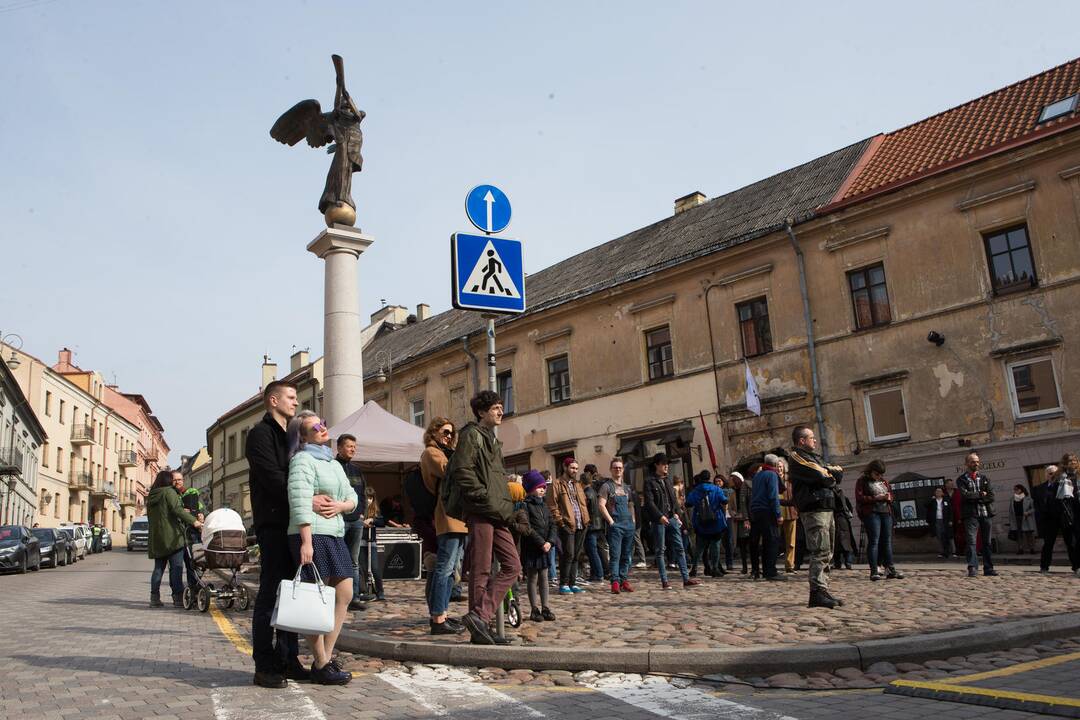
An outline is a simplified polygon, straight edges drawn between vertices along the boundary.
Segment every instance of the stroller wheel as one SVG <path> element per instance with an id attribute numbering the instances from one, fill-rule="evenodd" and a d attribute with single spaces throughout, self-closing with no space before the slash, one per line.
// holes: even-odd
<path id="1" fill-rule="evenodd" d="M 195 605 L 196 597 L 195 598 L 196 593 L 192 586 L 188 586 L 184 589 L 182 598 L 183 600 L 183 606 L 185 610 L 190 610 Z"/>
<path id="2" fill-rule="evenodd" d="M 234 598 L 230 595 L 222 594 L 218 596 L 218 606 L 222 609 L 230 609 L 234 603 Z M 228 593 L 227 589 L 222 592 L 224 593 Z"/>
<path id="3" fill-rule="evenodd" d="M 250 598 L 246 586 L 242 585 L 238 585 L 235 592 L 236 598 L 236 604 L 239 610 L 243 611 L 247 611 L 250 605 Z"/>
<path id="4" fill-rule="evenodd" d="M 205 587 L 199 589 L 197 597 L 197 604 L 199 612 L 205 612 L 209 609 L 211 598 L 210 590 Z"/>

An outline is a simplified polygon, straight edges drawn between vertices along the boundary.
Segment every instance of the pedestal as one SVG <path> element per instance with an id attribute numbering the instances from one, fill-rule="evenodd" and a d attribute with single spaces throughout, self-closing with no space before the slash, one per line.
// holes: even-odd
<path id="1" fill-rule="evenodd" d="M 336 424 L 361 407 L 364 402 L 361 326 L 358 272 L 358 257 L 374 242 L 373 238 L 350 226 L 335 225 L 320 233 L 306 248 L 325 261 L 324 292 L 324 375 L 322 419 L 328 427 Z"/>

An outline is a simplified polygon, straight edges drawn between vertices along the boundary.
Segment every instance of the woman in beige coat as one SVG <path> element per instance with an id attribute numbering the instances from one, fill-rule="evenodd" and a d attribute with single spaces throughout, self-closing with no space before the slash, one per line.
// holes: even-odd
<path id="1" fill-rule="evenodd" d="M 467 531 L 465 523 L 460 519 L 451 517 L 446 514 L 441 497 L 441 483 L 446 479 L 446 471 L 456 443 L 456 429 L 451 421 L 444 417 L 436 417 L 428 427 L 424 435 L 425 449 L 420 460 L 420 467 L 425 487 L 437 500 L 434 518 L 437 542 L 437 555 L 427 600 L 430 614 L 430 634 L 435 635 L 461 633 L 464 628 L 455 620 L 447 616 L 455 569 L 464 552 L 464 544 Z"/>

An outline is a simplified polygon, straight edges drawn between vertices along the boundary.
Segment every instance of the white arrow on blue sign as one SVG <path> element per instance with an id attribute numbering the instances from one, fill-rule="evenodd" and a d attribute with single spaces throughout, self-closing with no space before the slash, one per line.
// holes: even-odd
<path id="1" fill-rule="evenodd" d="M 508 226 L 511 216 L 511 205 L 506 195 L 496 186 L 485 184 L 474 188 L 466 195 L 466 213 L 470 222 L 481 231 L 488 233 L 499 233 Z"/>
<path id="2" fill-rule="evenodd" d="M 453 286 L 453 306 L 460 309 L 509 314 L 525 312 L 525 281 L 523 267 L 522 243 L 518 240 L 463 233 L 456 233 L 451 236 L 451 262 Z"/>

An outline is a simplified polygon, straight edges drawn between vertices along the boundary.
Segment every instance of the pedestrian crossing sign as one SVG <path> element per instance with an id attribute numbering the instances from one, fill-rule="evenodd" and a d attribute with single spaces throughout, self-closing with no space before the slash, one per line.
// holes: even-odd
<path id="1" fill-rule="evenodd" d="M 453 286 L 453 306 L 460 309 L 509 314 L 522 313 L 525 309 L 525 296 L 522 243 L 512 239 L 462 233 L 456 233 L 451 236 L 451 263 Z"/>

